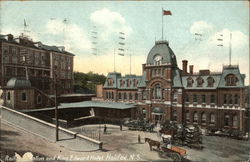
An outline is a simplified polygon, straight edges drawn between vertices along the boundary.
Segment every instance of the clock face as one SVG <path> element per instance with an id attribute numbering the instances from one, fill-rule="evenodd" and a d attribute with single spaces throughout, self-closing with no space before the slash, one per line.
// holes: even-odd
<path id="1" fill-rule="evenodd" d="M 159 61 L 162 60 L 162 56 L 158 55 L 157 54 L 154 58 L 155 61 Z"/>

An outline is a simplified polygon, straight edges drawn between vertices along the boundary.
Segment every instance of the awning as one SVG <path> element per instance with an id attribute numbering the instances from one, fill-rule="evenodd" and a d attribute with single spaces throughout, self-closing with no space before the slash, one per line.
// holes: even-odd
<path id="1" fill-rule="evenodd" d="M 160 107 L 154 107 L 152 113 L 153 114 L 157 115 L 161 115 L 164 114 L 164 110 Z"/>

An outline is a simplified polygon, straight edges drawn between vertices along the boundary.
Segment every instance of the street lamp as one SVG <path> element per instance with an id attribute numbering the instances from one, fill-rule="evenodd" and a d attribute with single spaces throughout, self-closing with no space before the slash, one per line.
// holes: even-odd
<path id="1" fill-rule="evenodd" d="M 57 97 L 57 67 L 55 64 L 54 69 L 54 81 L 55 95 L 55 120 L 56 124 L 55 122 L 56 128 L 56 141 L 60 140 L 59 139 L 58 130 L 58 112 Z"/>

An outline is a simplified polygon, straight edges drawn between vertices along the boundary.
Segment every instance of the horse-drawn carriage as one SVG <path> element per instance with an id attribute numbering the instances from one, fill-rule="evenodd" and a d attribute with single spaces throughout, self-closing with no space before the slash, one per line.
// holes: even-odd
<path id="1" fill-rule="evenodd" d="M 127 121 L 123 124 L 126 126 L 127 126 L 129 130 L 133 130 L 146 131 L 153 132 L 153 130 L 155 126 L 153 123 L 146 122 L 145 120 L 129 120 L 131 121 Z"/>
<path id="2" fill-rule="evenodd" d="M 145 138 L 145 142 L 149 142 L 148 143 L 151 151 L 152 150 L 154 149 L 151 147 L 155 146 L 157 147 L 156 151 L 158 151 L 162 157 L 168 157 L 172 159 L 174 160 L 172 161 L 179 161 L 177 162 L 184 160 L 182 159 L 186 158 L 187 154 L 186 155 L 186 150 L 176 146 L 172 146 L 168 143 L 161 143 L 158 141 L 153 140 L 149 138 Z"/>

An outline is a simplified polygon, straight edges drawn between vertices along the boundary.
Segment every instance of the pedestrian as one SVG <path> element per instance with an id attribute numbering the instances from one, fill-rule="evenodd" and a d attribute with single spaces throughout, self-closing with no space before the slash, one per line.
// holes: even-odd
<path id="1" fill-rule="evenodd" d="M 138 142 L 140 145 L 141 142 L 141 138 L 139 134 L 138 136 Z"/>
<path id="2" fill-rule="evenodd" d="M 106 133 L 107 129 L 106 123 L 104 126 L 104 135 Z"/>
<path id="3" fill-rule="evenodd" d="M 120 124 L 120 131 L 122 131 L 122 124 Z"/>

